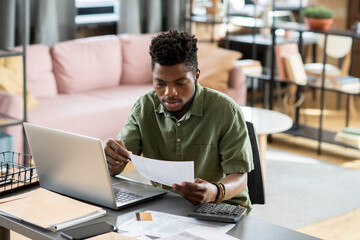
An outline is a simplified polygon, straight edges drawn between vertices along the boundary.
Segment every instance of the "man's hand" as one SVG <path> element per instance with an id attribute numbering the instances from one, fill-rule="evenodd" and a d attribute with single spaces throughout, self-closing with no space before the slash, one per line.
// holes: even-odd
<path id="1" fill-rule="evenodd" d="M 110 175 L 115 175 L 121 173 L 124 169 L 126 165 L 130 158 L 130 154 L 127 150 L 122 140 L 109 139 L 106 143 L 104 150 L 107 162 Z"/>
<path id="2" fill-rule="evenodd" d="M 210 202 L 214 202 L 218 192 L 217 187 L 213 184 L 199 178 L 196 178 L 194 182 L 195 183 L 186 182 L 182 182 L 182 184 L 181 185 L 175 184 L 173 184 L 173 189 L 176 191 L 186 199 L 193 204 L 200 204 Z"/>

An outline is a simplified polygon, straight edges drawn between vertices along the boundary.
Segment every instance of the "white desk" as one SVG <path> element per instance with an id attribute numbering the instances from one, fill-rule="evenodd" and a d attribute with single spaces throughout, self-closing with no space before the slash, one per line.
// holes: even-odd
<path id="1" fill-rule="evenodd" d="M 245 120 L 253 123 L 255 129 L 258 136 L 259 145 L 262 164 L 263 176 L 265 183 L 266 177 L 266 160 L 267 138 L 267 134 L 277 133 L 288 130 L 292 126 L 293 122 L 290 117 L 282 113 L 266 109 L 257 108 L 249 107 L 240 107 L 244 115 Z"/>

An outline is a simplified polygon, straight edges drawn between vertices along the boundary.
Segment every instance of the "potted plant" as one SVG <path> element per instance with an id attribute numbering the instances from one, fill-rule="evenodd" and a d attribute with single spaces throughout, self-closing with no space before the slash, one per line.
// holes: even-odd
<path id="1" fill-rule="evenodd" d="M 321 30 L 325 31 L 328 30 L 333 22 L 333 12 L 329 9 L 323 6 L 314 6 L 312 7 L 308 7 L 304 9 L 302 13 L 304 18 L 304 21 L 308 26 L 311 30 Z"/>

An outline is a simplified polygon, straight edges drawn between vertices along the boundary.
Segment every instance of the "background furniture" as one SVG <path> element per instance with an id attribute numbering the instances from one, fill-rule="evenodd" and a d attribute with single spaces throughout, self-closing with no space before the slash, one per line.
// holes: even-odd
<path id="1" fill-rule="evenodd" d="M 116 136 L 125 123 L 133 105 L 138 98 L 153 89 L 152 80 L 151 60 L 148 50 L 151 39 L 155 34 L 130 35 L 124 34 L 92 37 L 61 42 L 51 46 L 37 44 L 27 46 L 27 80 L 29 92 L 39 102 L 36 106 L 23 113 L 22 102 L 21 98 L 17 95 L 0 92 L 0 113 L 20 119 L 27 114 L 25 120 L 31 123 L 84 135 L 105 139 Z M 229 65 L 223 68 L 218 68 L 222 75 L 226 75 L 225 92 L 240 105 L 246 105 L 246 81 L 240 67 Z M 15 151 L 21 151 L 20 147 L 23 141 L 22 126 L 4 128 L 4 132 L 13 136 L 15 141 Z M 207 76 L 215 82 L 219 79 L 215 77 Z M 207 67 L 214 69 L 221 64 Z"/>
<path id="2" fill-rule="evenodd" d="M 22 49 L 17 51 L 6 49 L 0 49 L 0 58 L 20 56 L 22 57 L 23 67 L 23 77 L 22 82 L 23 86 L 22 91 L 22 97 L 18 97 L 18 104 L 20 107 L 19 111 L 22 113 L 14 116 L 11 111 L 0 111 L 0 128 L 5 128 L 11 126 L 21 125 L 23 122 L 27 121 L 27 110 L 26 77 L 26 46 L 28 34 L 27 21 L 28 17 L 29 5 L 29 1 L 24 0 L 20 2 L 20 20 L 22 43 Z M 12 95 L 7 93 L 0 89 L 0 109 L 8 109 L 12 107 L 12 103 L 8 98 Z M 18 146 L 18 149 L 22 148 L 23 151 L 26 152 L 26 144 L 22 144 L 21 146 Z M 7 79 L 2 79 L 2 81 L 10 81 Z M 5 149 L 8 150 L 14 150 L 12 149 Z M 20 132 L 19 134 L 24 134 Z"/>
<path id="3" fill-rule="evenodd" d="M 266 183 L 266 159 L 267 139 L 267 135 L 269 134 L 286 131 L 286 130 L 290 129 L 293 123 L 292 119 L 288 116 L 282 113 L 266 109 L 257 108 L 249 107 L 240 107 L 244 115 L 245 120 L 252 123 L 256 131 L 259 142 L 260 151 L 262 167 L 263 177 Z"/>
<path id="4" fill-rule="evenodd" d="M 311 127 L 304 124 L 300 123 L 300 106 L 295 105 L 295 109 L 294 126 L 287 133 L 294 135 L 317 140 L 318 144 L 318 153 L 321 154 L 321 143 L 325 142 L 342 146 L 347 146 L 333 140 L 336 132 L 323 129 L 323 116 L 325 91 L 336 92 L 340 94 L 345 94 L 347 99 L 345 126 L 349 125 L 350 102 L 350 96 L 358 96 L 360 93 L 360 88 L 351 92 L 329 86 L 326 84 L 324 74 L 320 74 L 322 80 L 318 81 L 314 77 L 308 76 L 308 82 L 305 86 L 299 85 L 289 80 L 280 81 L 277 75 L 275 61 L 275 53 L 274 49 L 275 45 L 286 43 L 289 39 L 284 39 L 285 35 L 277 34 L 281 31 L 285 32 L 293 32 L 296 37 L 292 41 L 298 41 L 299 52 L 302 53 L 305 45 L 311 43 L 306 40 L 309 34 L 313 36 L 319 34 L 324 36 L 323 47 L 323 62 L 322 66 L 326 66 L 328 48 L 331 43 L 332 39 L 328 40 L 328 36 L 345 37 L 352 40 L 350 46 L 351 52 L 354 52 L 354 43 L 356 39 L 360 37 L 354 30 L 347 30 L 331 29 L 327 32 L 311 30 L 303 24 L 301 14 L 298 14 L 298 22 L 284 21 L 279 21 L 275 18 L 275 14 L 272 14 L 273 18 L 271 22 L 268 18 L 258 19 L 258 6 L 255 4 L 253 10 L 245 14 L 240 12 L 228 11 L 226 17 L 219 19 L 210 19 L 205 16 L 200 16 L 192 13 L 192 7 L 187 19 L 191 27 L 191 22 L 206 23 L 211 25 L 220 24 L 226 24 L 227 32 L 221 44 L 227 48 L 239 49 L 239 44 L 249 44 L 243 48 L 245 59 L 251 55 L 251 59 L 262 59 L 262 62 L 268 62 L 269 71 L 265 71 L 263 75 L 254 77 L 248 77 L 251 87 L 255 80 L 260 80 L 265 83 L 264 96 L 264 108 L 274 109 L 274 104 L 275 94 L 278 93 L 279 105 L 279 109 L 283 108 L 279 96 L 279 86 L 288 86 L 294 89 L 297 100 L 300 99 L 302 92 L 306 89 L 320 90 L 320 105 L 319 109 L 320 115 L 318 127 Z M 305 0 L 299 0 L 296 8 L 289 8 L 278 5 L 278 1 L 272 0 L 272 11 L 270 12 L 287 10 L 300 12 L 307 3 Z M 243 36 L 229 31 L 229 25 L 230 23 L 236 26 L 251 28 L 251 34 Z M 352 64 L 353 54 L 346 56 L 341 75 L 347 75 L 353 73 Z M 270 53 L 265 58 L 264 49 L 265 44 L 270 46 Z M 257 34 L 258 31 L 263 32 L 272 32 L 266 37 Z M 312 37 L 311 45 L 318 41 Z M 314 50 L 313 51 L 313 59 L 317 58 Z M 326 72 L 324 68 L 319 72 Z"/>
<path id="5" fill-rule="evenodd" d="M 254 170 L 251 171 L 248 175 L 247 185 L 248 185 L 249 196 L 252 204 L 265 204 L 265 195 L 261 162 L 261 157 L 259 150 L 259 146 L 255 129 L 253 123 L 246 121 L 246 123 L 251 144 L 253 157 Z"/>
<path id="6" fill-rule="evenodd" d="M 352 38 L 344 36 L 330 35 L 328 36 L 326 49 L 324 49 L 324 45 L 325 39 L 324 35 L 319 35 L 317 43 L 320 48 L 325 52 L 327 56 L 334 58 L 338 60 L 341 67 L 329 64 L 325 64 L 325 78 L 332 78 L 336 77 L 345 76 L 349 74 L 351 55 Z M 322 76 L 324 65 L 323 63 L 308 63 L 304 64 L 305 70 L 308 75 Z"/>
<path id="7" fill-rule="evenodd" d="M 274 109 L 274 97 L 276 84 L 280 83 L 288 85 L 295 85 L 297 88 L 297 99 L 299 99 L 304 87 L 320 90 L 320 103 L 319 112 L 320 110 L 319 126 L 315 128 L 300 123 L 299 111 L 301 107 L 296 107 L 295 111 L 294 124 L 292 128 L 285 132 L 295 136 L 299 136 L 307 138 L 318 140 L 318 153 L 321 154 L 321 143 L 324 142 L 346 146 L 333 140 L 336 132 L 332 131 L 323 130 L 323 116 L 325 91 L 330 91 L 347 94 L 347 98 L 346 127 L 349 123 L 349 97 L 352 95 L 359 95 L 360 91 L 354 93 L 345 92 L 336 88 L 325 86 L 325 74 L 323 74 L 319 85 L 313 78 L 308 77 L 308 84 L 304 86 L 298 85 L 291 81 L 280 81 L 276 74 L 275 57 L 274 47 L 282 42 L 281 37 L 279 41 L 276 31 L 280 29 L 287 31 L 293 31 L 299 34 L 298 42 L 299 50 L 301 54 L 305 41 L 304 40 L 304 34 L 309 33 L 324 34 L 324 40 L 323 67 L 327 61 L 327 54 L 326 54 L 328 39 L 328 35 L 345 36 L 352 39 L 351 48 L 353 52 L 355 39 L 360 37 L 354 30 L 347 30 L 331 29 L 327 32 L 319 31 L 313 31 L 303 24 L 301 24 L 302 20 L 300 15 L 299 23 L 291 22 L 277 22 L 273 21 L 271 25 L 267 26 L 261 23 L 257 24 L 257 20 L 251 25 L 238 23 L 242 26 L 250 27 L 253 29 L 261 29 L 269 26 L 271 30 L 271 40 L 270 71 L 259 77 L 247 78 L 252 80 L 257 79 L 264 81 L 270 89 L 269 94 L 263 102 L 267 101 L 269 109 Z M 252 51 L 255 59 L 256 51 L 255 37 L 254 38 Z M 303 7 L 302 0 L 299 0 L 299 10 Z M 273 10 L 278 8 L 273 0 Z M 349 73 L 352 73 L 352 64 L 350 64 Z M 253 34 L 255 35 L 255 30 L 253 30 Z M 323 68 L 323 73 L 325 72 L 325 68 Z"/>
<path id="8" fill-rule="evenodd" d="M 182 216 L 186 216 L 186 213 L 193 210 L 197 207 L 193 205 L 180 196 L 174 193 L 168 193 L 162 197 L 126 208 L 122 210 L 116 211 L 110 209 L 106 209 L 107 213 L 106 216 L 78 225 L 81 226 L 97 222 L 105 221 L 111 224 L 118 225 L 129 219 L 134 217 L 134 212 L 142 212 L 148 210 L 158 211 Z M 274 239 L 283 240 L 291 239 L 306 240 L 319 239 L 314 237 L 301 233 L 247 216 L 243 216 L 241 220 L 237 223 L 235 227 L 228 232 L 229 235 L 245 240 L 249 239 L 253 240 L 262 239 L 260 240 Z M 64 239 L 60 236 L 60 232 L 52 232 L 33 226 L 33 225 L 10 218 L 0 214 L 0 238 L 4 240 L 8 239 L 9 233 L 8 229 L 12 230 L 32 239 L 46 240 L 49 239 Z M 29 189 L 36 189 L 36 187 L 28 188 Z M 111 179 L 115 182 L 116 178 Z"/>

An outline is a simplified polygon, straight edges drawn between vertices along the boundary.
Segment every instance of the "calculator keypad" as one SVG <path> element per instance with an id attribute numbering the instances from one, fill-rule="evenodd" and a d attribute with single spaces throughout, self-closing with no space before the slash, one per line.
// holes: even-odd
<path id="1" fill-rule="evenodd" d="M 187 216 L 194 217 L 199 219 L 216 221 L 225 222 L 235 222 L 239 221 L 242 215 L 246 212 L 246 208 L 245 208 L 241 206 L 232 205 L 224 203 L 206 203 L 201 205 L 192 212 L 188 213 Z"/>

